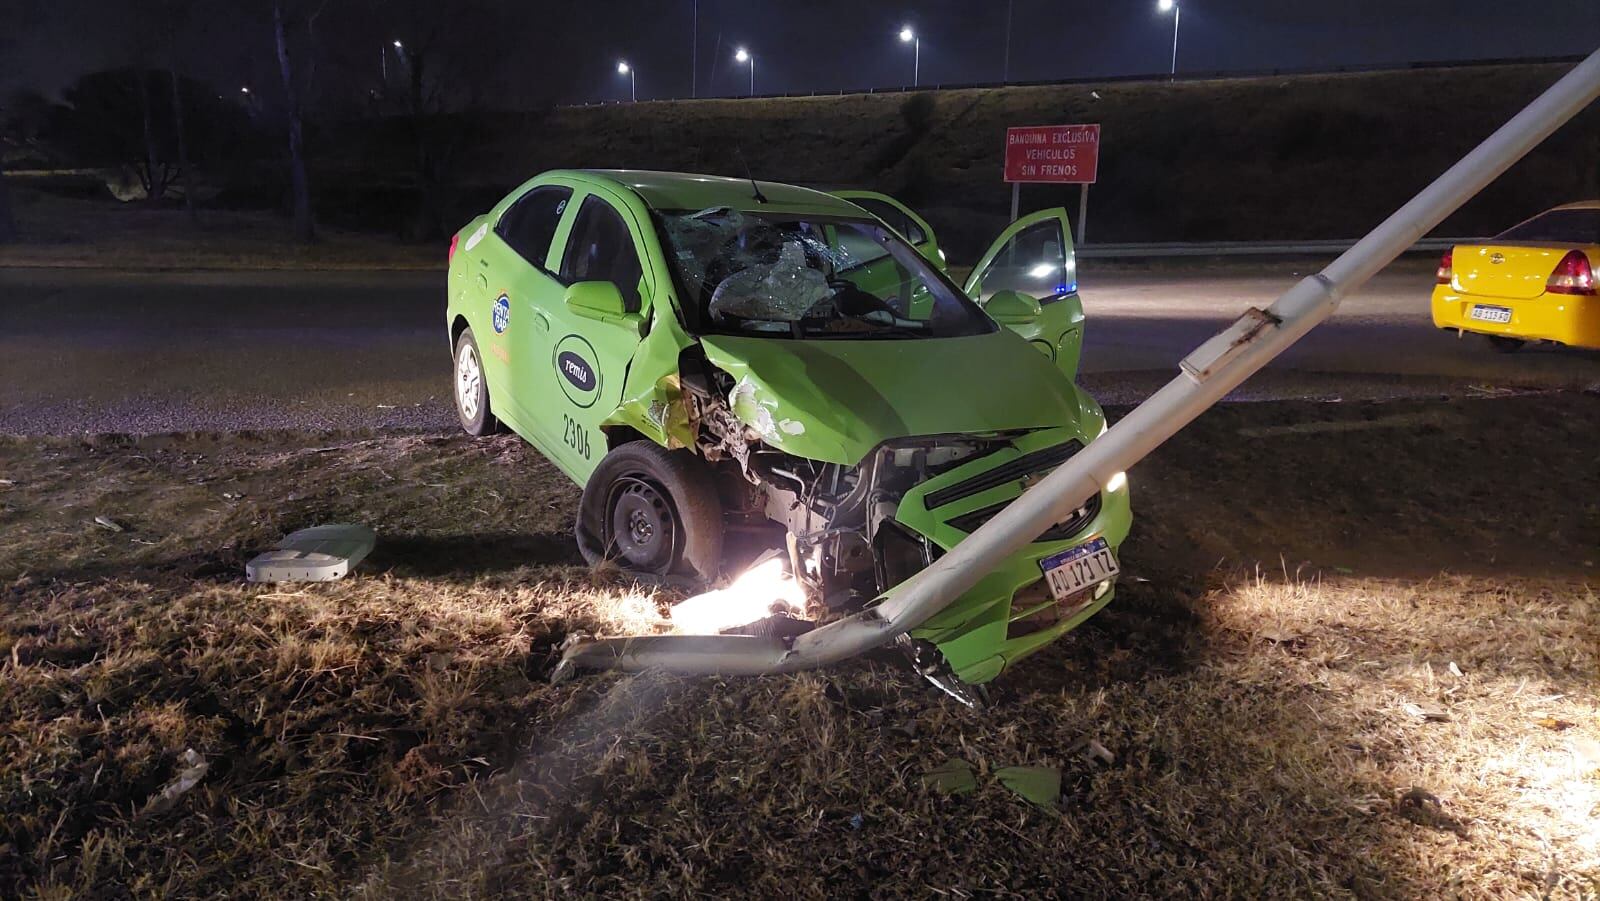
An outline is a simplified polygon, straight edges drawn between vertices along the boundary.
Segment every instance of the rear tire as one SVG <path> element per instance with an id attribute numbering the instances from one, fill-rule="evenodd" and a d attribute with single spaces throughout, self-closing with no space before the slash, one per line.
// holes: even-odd
<path id="1" fill-rule="evenodd" d="M 464 430 L 470 435 L 485 436 L 498 430 L 498 422 L 492 413 L 482 359 L 471 328 L 467 326 L 458 337 L 454 351 L 453 390 L 458 417 Z"/>
<path id="2" fill-rule="evenodd" d="M 1502 353 L 1512 353 L 1522 348 L 1527 342 L 1523 339 L 1498 335 L 1487 335 L 1488 341 L 1493 349 Z"/>
<path id="3" fill-rule="evenodd" d="M 638 440 L 615 447 L 600 462 L 583 489 L 575 531 L 580 551 L 591 565 L 610 559 L 626 570 L 660 576 L 681 576 L 709 583 L 720 574 L 723 539 L 723 510 L 711 471 L 703 461 L 687 450 L 669 451 L 650 441 Z"/>

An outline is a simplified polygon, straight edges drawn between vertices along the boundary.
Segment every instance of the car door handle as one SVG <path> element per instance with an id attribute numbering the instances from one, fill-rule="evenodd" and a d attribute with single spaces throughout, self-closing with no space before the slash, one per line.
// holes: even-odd
<path id="1" fill-rule="evenodd" d="M 484 273 L 480 273 L 478 276 L 478 280 L 481 289 L 488 289 L 488 279 Z"/>

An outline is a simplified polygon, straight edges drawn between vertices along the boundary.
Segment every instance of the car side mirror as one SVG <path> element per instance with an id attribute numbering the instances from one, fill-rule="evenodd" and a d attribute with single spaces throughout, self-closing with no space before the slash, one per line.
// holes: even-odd
<path id="1" fill-rule="evenodd" d="M 1042 311 L 1040 303 L 1035 299 L 1019 292 L 1011 290 L 1003 290 L 995 292 L 984 305 L 985 310 L 991 318 L 1004 325 L 1022 325 L 1032 322 L 1040 316 Z"/>
<path id="2" fill-rule="evenodd" d="M 618 288 L 611 281 L 578 281 L 567 288 L 564 299 L 566 305 L 573 314 L 585 318 L 605 322 L 622 322 L 629 314 L 624 300 Z"/>

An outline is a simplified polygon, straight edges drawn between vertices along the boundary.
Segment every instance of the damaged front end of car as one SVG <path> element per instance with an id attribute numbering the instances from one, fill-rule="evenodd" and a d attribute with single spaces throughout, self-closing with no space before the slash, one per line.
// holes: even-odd
<path id="1" fill-rule="evenodd" d="M 674 621 L 682 632 L 791 640 L 825 621 L 858 613 L 933 563 L 1104 429 L 1103 416 L 1093 402 L 1064 384 L 1060 395 L 1072 408 L 1065 425 L 1019 427 L 996 400 L 987 415 L 976 398 L 927 397 L 920 405 L 898 400 L 894 422 L 873 418 L 872 410 L 891 406 L 858 395 L 841 404 L 842 381 L 866 381 L 844 349 L 801 360 L 804 378 L 772 365 L 794 354 L 760 356 L 770 343 L 742 345 L 731 339 L 708 339 L 685 350 L 680 360 L 679 399 L 695 453 L 717 469 L 729 530 L 748 539 L 731 583 L 674 607 Z M 1111 600 L 1115 573 L 1060 598 L 1047 586 L 1040 562 L 1068 549 L 1102 538 L 1114 553 L 1129 529 L 1128 488 L 1120 483 L 1102 492 L 982 579 L 979 584 L 898 642 L 922 673 L 964 702 L 973 700 L 962 684 L 983 684 L 1078 625 Z M 924 423 L 993 423 L 994 428 L 902 435 Z M 968 413 L 953 417 L 941 410 L 949 403 L 966 404 Z M 917 417 L 917 407 L 942 413 Z"/>

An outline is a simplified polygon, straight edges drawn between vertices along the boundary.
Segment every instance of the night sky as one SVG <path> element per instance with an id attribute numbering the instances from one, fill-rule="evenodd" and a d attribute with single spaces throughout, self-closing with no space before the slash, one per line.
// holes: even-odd
<path id="1" fill-rule="evenodd" d="M 1418 61 L 1584 54 L 1600 45 L 1600 0 L 1321 0 L 1184 0 L 1179 71 L 1319 68 Z M 823 91 L 910 83 L 912 49 L 895 38 L 902 23 L 910 23 L 922 37 L 922 84 L 1001 80 L 1005 41 L 1006 0 L 928 0 L 887 3 L 870 0 L 700 0 L 700 93 L 743 94 L 749 71 L 731 61 L 735 45 L 747 45 L 757 57 L 757 92 Z M 627 80 L 615 72 L 616 59 L 625 57 L 637 68 L 639 98 L 689 96 L 692 0 L 627 0 L 545 3 L 499 3 L 494 16 L 462 15 L 462 35 L 483 34 L 485 50 L 502 60 L 492 96 L 497 105 L 626 98 Z M 1010 75 L 1016 81 L 1165 72 L 1171 48 L 1171 17 L 1157 12 L 1154 0 L 1015 0 Z M 11 43 L 0 60 L 0 87 L 57 90 L 83 72 L 129 62 L 140 17 L 128 0 L 0 0 L 0 20 L 10 24 Z M 203 0 L 191 25 L 184 70 L 223 87 L 271 81 L 272 51 L 264 4 Z M 346 49 L 370 46 L 366 54 L 353 53 L 342 69 L 346 78 L 375 77 L 382 46 L 406 30 L 393 8 L 372 0 L 329 0 L 324 34 Z"/>

